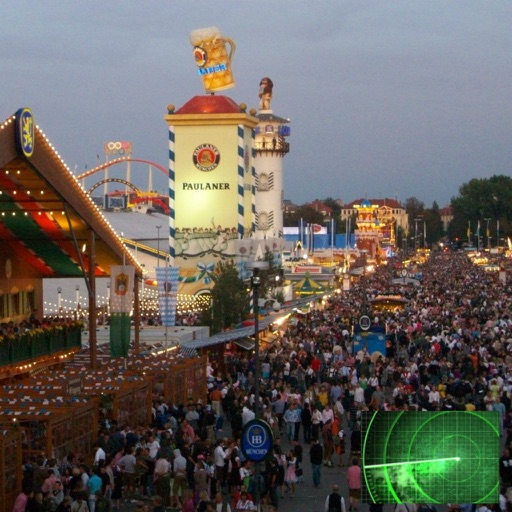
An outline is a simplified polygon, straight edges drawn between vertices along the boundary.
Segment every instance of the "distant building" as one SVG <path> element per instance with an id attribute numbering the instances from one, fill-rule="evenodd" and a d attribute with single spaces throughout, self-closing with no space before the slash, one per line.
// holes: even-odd
<path id="1" fill-rule="evenodd" d="M 300 206 L 296 205 L 297 204 L 292 203 L 292 201 L 288 199 L 284 199 L 283 202 L 283 213 L 286 214 L 294 214 Z"/>
<path id="2" fill-rule="evenodd" d="M 321 201 L 319 200 L 315 200 L 315 201 L 308 203 L 305 205 L 322 214 L 324 218 L 329 218 L 332 216 L 332 212 L 333 212 L 332 208 L 328 206 Z"/>
<path id="3" fill-rule="evenodd" d="M 443 226 L 443 231 L 446 233 L 448 229 L 449 225 L 453 219 L 453 214 L 452 207 L 449 205 L 444 207 L 439 210 L 440 215 Z"/>
<path id="4" fill-rule="evenodd" d="M 405 207 L 401 205 L 401 203 L 394 199 L 387 198 L 379 199 L 368 199 L 360 198 L 343 205 L 341 211 L 341 222 L 357 214 L 356 206 L 360 205 L 365 201 L 369 201 L 371 205 L 376 206 L 375 212 L 376 220 L 381 224 L 392 225 L 395 233 L 398 228 L 400 228 L 407 233 L 409 232 L 408 217 Z"/>

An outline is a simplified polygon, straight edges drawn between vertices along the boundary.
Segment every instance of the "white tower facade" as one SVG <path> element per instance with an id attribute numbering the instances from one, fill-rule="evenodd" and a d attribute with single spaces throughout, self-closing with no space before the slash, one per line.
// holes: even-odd
<path id="1" fill-rule="evenodd" d="M 283 181 L 283 158 L 289 151 L 289 144 L 286 139 L 290 134 L 289 120 L 275 115 L 270 107 L 270 103 L 272 95 L 272 81 L 268 78 L 262 78 L 260 85 L 260 108 L 256 116 L 259 121 L 258 125 L 255 129 L 255 186 L 256 190 L 255 199 L 255 222 L 256 226 L 255 233 L 256 238 L 283 238 L 283 202 L 284 198 Z"/>

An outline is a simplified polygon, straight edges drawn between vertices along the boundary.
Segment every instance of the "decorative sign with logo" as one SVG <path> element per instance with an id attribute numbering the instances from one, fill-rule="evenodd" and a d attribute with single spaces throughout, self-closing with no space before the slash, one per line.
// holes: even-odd
<path id="1" fill-rule="evenodd" d="M 131 311 L 133 304 L 133 287 L 135 268 L 130 265 L 111 265 L 111 288 L 112 292 L 111 297 L 111 313 L 128 313 Z"/>
<path id="2" fill-rule="evenodd" d="M 155 269 L 156 273 L 158 288 L 158 293 L 161 319 L 164 326 L 172 327 L 175 325 L 177 301 L 177 293 L 179 278 L 179 267 L 158 267 Z"/>
<path id="3" fill-rule="evenodd" d="M 127 141 L 111 141 L 113 142 L 108 142 L 104 144 L 104 155 L 131 155 L 133 151 L 132 143 Z"/>
<path id="4" fill-rule="evenodd" d="M 193 153 L 193 161 L 195 166 L 200 170 L 204 172 L 209 172 L 214 170 L 218 165 L 220 161 L 220 154 L 218 149 L 214 145 L 206 143 L 207 144 L 202 144 L 195 149 Z"/>
<path id="5" fill-rule="evenodd" d="M 15 140 L 18 151 L 21 151 L 25 157 L 31 157 L 34 151 L 35 135 L 34 129 L 36 129 L 31 110 L 27 108 L 21 108 L 16 113 L 16 121 Z"/>
<path id="6" fill-rule="evenodd" d="M 217 27 L 208 27 L 195 30 L 190 33 L 190 41 L 193 47 L 193 54 L 198 73 L 202 78 L 204 87 L 206 92 L 210 92 L 219 91 L 233 87 L 235 83 L 231 68 L 232 59 L 235 52 L 236 46 L 233 40 L 222 35 L 220 31 Z"/>
<path id="7" fill-rule="evenodd" d="M 242 452 L 247 459 L 255 462 L 259 462 L 265 459 L 273 447 L 273 436 L 271 428 L 268 423 L 262 420 L 251 420 L 243 427 L 241 441 L 241 448 Z"/>
<path id="8" fill-rule="evenodd" d="M 371 325 L 371 319 L 366 315 L 362 315 L 359 319 L 359 325 L 363 331 L 367 331 L 370 329 Z"/>

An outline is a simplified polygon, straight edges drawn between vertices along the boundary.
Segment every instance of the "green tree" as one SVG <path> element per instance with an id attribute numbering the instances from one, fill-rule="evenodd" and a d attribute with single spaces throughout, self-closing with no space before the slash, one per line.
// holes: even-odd
<path id="1" fill-rule="evenodd" d="M 243 280 L 239 278 L 238 270 L 233 260 L 220 261 L 215 265 L 214 276 L 215 284 L 211 292 L 212 302 L 211 311 L 211 323 L 212 333 L 216 333 L 239 323 L 244 319 L 249 309 L 249 295 Z"/>
<path id="2" fill-rule="evenodd" d="M 468 228 L 470 228 L 471 243 L 475 243 L 475 238 L 478 222 L 481 226 L 480 233 L 482 237 L 486 235 L 487 221 L 489 225 L 489 234 L 492 240 L 491 245 L 497 245 L 497 237 L 506 237 L 511 235 L 512 231 L 512 178 L 502 175 L 494 175 L 489 178 L 473 179 L 459 187 L 459 195 L 452 198 L 451 202 L 453 217 L 448 233 L 451 238 L 463 241 L 468 240 Z"/>
<path id="3" fill-rule="evenodd" d="M 417 198 L 413 196 L 414 197 L 407 198 L 404 205 L 408 216 L 409 238 L 410 245 L 408 247 L 416 248 L 421 246 L 423 231 L 423 221 L 425 217 L 425 204 Z"/>
<path id="4" fill-rule="evenodd" d="M 277 263 L 273 253 L 269 247 L 266 247 L 265 253 L 261 261 L 267 261 L 270 267 L 266 270 L 260 270 L 258 274 L 260 278 L 259 295 L 260 299 L 274 299 L 281 303 L 283 302 L 283 294 L 281 289 L 283 285 L 281 273 L 281 268 Z"/>
<path id="5" fill-rule="evenodd" d="M 426 243 L 427 247 L 431 247 L 435 243 L 439 241 L 443 236 L 443 223 L 442 223 L 439 205 L 434 201 L 431 208 L 424 211 L 424 219 L 426 223 L 426 232 L 427 236 Z"/>
<path id="6" fill-rule="evenodd" d="M 408 215 L 409 231 L 413 232 L 415 225 L 415 219 L 423 218 L 425 211 L 425 207 L 424 203 L 417 198 L 413 196 L 414 197 L 407 198 L 405 202 L 405 209 Z"/>
<path id="7" fill-rule="evenodd" d="M 341 211 L 342 207 L 338 201 L 331 197 L 328 197 L 320 201 L 323 203 L 330 208 L 331 208 L 332 212 L 332 217 L 336 220 L 340 219 Z"/>
<path id="8" fill-rule="evenodd" d="M 299 207 L 298 207 L 296 211 L 292 213 L 285 213 L 283 219 L 284 225 L 288 227 L 296 227 L 302 218 L 304 225 L 310 223 L 324 225 L 324 218 L 321 212 L 317 211 L 310 206 L 304 205 Z"/>

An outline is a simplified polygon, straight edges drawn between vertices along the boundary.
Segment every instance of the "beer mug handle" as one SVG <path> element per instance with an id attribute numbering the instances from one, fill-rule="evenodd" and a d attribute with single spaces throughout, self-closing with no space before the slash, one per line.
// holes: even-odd
<path id="1" fill-rule="evenodd" d="M 236 46 L 233 40 L 229 38 L 225 37 L 223 38 L 224 42 L 229 43 L 230 47 L 230 50 L 228 58 L 230 63 L 231 63 L 236 49 Z"/>

